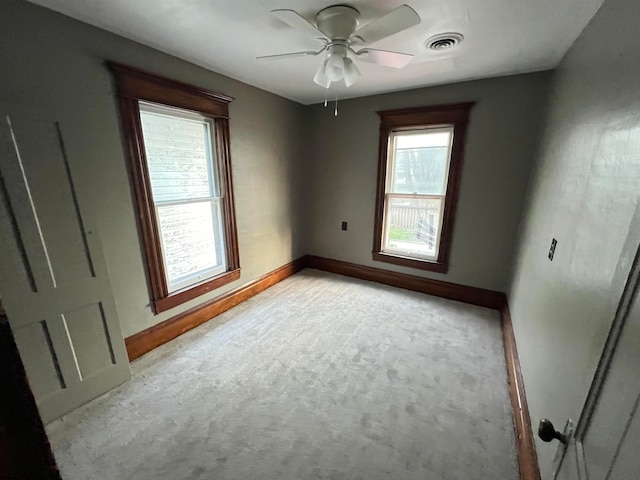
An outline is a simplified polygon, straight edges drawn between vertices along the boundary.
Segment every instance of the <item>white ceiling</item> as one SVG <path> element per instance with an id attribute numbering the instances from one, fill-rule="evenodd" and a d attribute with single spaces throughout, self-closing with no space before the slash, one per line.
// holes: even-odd
<path id="1" fill-rule="evenodd" d="M 603 2 L 599 0 L 354 0 L 343 2 L 359 9 L 361 26 L 406 2 L 422 17 L 422 24 L 371 45 L 372 47 L 409 53 L 415 56 L 411 64 L 400 70 L 359 62 L 363 76 L 355 85 L 331 90 L 331 97 L 337 92 L 342 99 L 439 84 L 554 68 Z M 323 57 L 305 57 L 271 60 L 255 60 L 256 56 L 303 50 L 319 50 L 320 43 L 268 14 L 272 9 L 293 9 L 312 22 L 319 9 L 341 2 L 339 0 L 29 0 L 35 3 L 163 51 L 239 80 L 304 104 L 324 101 L 326 91 L 311 80 Z M 460 32 L 466 38 L 459 46 L 443 54 L 430 51 L 424 47 L 425 39 L 442 32 Z"/>

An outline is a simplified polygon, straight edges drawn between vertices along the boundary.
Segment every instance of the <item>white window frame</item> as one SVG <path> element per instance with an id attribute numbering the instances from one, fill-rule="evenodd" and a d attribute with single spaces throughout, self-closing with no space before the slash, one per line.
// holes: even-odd
<path id="1" fill-rule="evenodd" d="M 168 274 L 166 280 L 168 292 L 172 293 L 213 277 L 226 271 L 227 267 L 225 246 L 224 231 L 221 219 L 221 194 L 219 184 L 219 172 L 213 147 L 215 141 L 214 132 L 215 126 L 212 120 L 198 113 L 174 107 L 166 106 L 140 100 L 139 107 L 141 114 L 144 112 L 169 118 L 177 118 L 194 122 L 205 125 L 207 129 L 207 135 L 205 135 L 207 163 L 209 182 L 209 196 L 180 200 L 162 201 L 153 200 L 156 218 L 160 218 L 159 209 L 163 207 L 208 202 L 212 210 L 214 229 L 215 248 L 218 257 L 223 261 L 214 267 L 205 268 L 185 276 L 171 283 Z M 161 232 L 159 231 L 161 240 L 162 254 L 165 269 L 168 273 L 168 268 L 165 242 Z M 214 207 L 218 213 L 214 215 Z M 153 182 L 152 184 L 152 199 L 153 197 Z"/>
<path id="2" fill-rule="evenodd" d="M 423 260 L 436 261 L 438 257 L 444 216 L 445 201 L 447 193 L 449 173 L 454 135 L 454 125 L 448 126 L 430 127 L 407 130 L 398 130 L 390 132 L 389 139 L 385 186 L 384 211 L 381 245 L 383 253 L 395 254 Z M 447 146 L 447 156 L 443 191 L 443 195 L 425 194 L 418 194 L 394 193 L 390 191 L 394 183 L 394 178 L 396 163 L 397 140 L 398 136 L 418 135 L 427 133 L 449 133 L 449 142 Z M 417 199 L 440 199 L 440 204 L 435 239 L 435 249 L 433 255 L 422 254 L 400 249 L 394 249 L 389 246 L 389 210 L 392 198 Z"/>

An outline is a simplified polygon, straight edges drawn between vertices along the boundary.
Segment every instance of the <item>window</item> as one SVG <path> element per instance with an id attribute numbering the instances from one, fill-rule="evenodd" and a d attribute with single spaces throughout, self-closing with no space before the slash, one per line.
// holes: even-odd
<path id="1" fill-rule="evenodd" d="M 464 139 L 471 103 L 377 112 L 381 118 L 378 181 L 373 256 L 374 260 L 444 273 L 448 270 L 448 259 L 461 171 Z"/>
<path id="2" fill-rule="evenodd" d="M 226 271 L 226 261 L 221 216 L 221 200 L 212 148 L 212 132 L 215 127 L 210 119 L 191 112 L 139 102 L 142 129 L 155 213 L 158 222 L 168 291 L 170 293 Z"/>
<path id="3" fill-rule="evenodd" d="M 115 77 L 125 138 L 131 167 L 131 176 L 139 214 L 141 235 L 145 249 L 151 296 L 155 313 L 162 312 L 239 278 L 240 274 L 229 156 L 228 107 L 231 98 L 192 86 L 166 79 L 122 65 L 108 63 Z"/>

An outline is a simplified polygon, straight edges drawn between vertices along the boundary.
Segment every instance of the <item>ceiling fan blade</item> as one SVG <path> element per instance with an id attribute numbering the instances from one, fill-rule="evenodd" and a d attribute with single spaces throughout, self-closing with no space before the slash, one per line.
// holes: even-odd
<path id="1" fill-rule="evenodd" d="M 299 14 L 293 10 L 287 9 L 277 9 L 271 11 L 271 14 L 292 27 L 305 32 L 316 38 L 330 39 L 327 35 Z"/>
<path id="2" fill-rule="evenodd" d="M 398 7 L 382 17 L 369 23 L 352 34 L 351 39 L 354 43 L 369 44 L 385 38 L 395 34 L 418 24 L 422 21 L 419 16 L 411 7 L 405 4 Z"/>
<path id="3" fill-rule="evenodd" d="M 367 48 L 356 52 L 357 58 L 359 60 L 388 67 L 397 68 L 403 68 L 413 59 L 413 55 L 376 49 L 371 49 Z"/>
<path id="4" fill-rule="evenodd" d="M 257 59 L 283 58 L 289 58 L 309 56 L 316 56 L 323 52 L 327 48 L 324 48 L 319 51 L 305 51 L 295 52 L 280 54 L 269 55 L 259 56 L 255 58 Z"/>

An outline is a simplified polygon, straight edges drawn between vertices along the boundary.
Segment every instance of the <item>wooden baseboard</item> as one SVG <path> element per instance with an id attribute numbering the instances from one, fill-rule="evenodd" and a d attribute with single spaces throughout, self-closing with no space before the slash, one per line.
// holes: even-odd
<path id="1" fill-rule="evenodd" d="M 467 303 L 499 310 L 505 302 L 505 295 L 501 292 L 430 279 L 352 263 L 314 256 L 306 256 L 306 263 L 307 267 L 376 282 L 392 286 Z"/>
<path id="2" fill-rule="evenodd" d="M 306 257 L 301 257 L 268 273 L 245 285 L 160 323 L 124 339 L 130 362 L 131 361 L 162 345 L 250 298 L 306 267 Z"/>
<path id="3" fill-rule="evenodd" d="M 505 297 L 505 301 L 500 311 L 505 355 L 511 403 L 512 405 L 516 438 L 516 444 L 520 474 L 520 480 L 540 480 L 540 475 L 531 422 L 521 369 L 509 307 Z"/>

